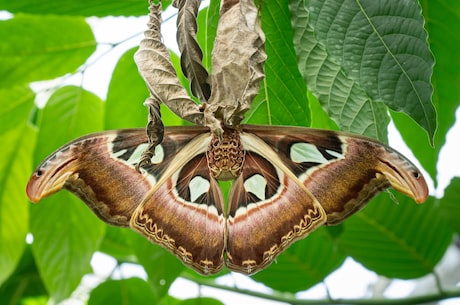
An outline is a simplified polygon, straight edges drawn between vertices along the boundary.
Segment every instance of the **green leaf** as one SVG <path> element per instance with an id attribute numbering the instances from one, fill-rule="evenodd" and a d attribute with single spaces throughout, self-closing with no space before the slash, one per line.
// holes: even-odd
<path id="1" fill-rule="evenodd" d="M 427 34 L 424 29 L 424 22 L 418 2 L 414 1 L 389 0 L 376 2 L 372 0 L 339 0 L 306 0 L 307 9 L 310 13 L 309 23 L 313 29 L 318 42 L 323 46 L 328 54 L 328 59 L 339 65 L 348 78 L 358 83 L 372 101 L 382 101 L 393 110 L 406 113 L 425 129 L 432 139 L 436 128 L 436 114 L 431 99 L 433 90 L 430 81 L 434 62 L 427 43 Z"/>
<path id="2" fill-rule="evenodd" d="M 309 235 L 306 239 L 299 241 L 292 245 L 274 261 L 270 267 L 252 276 L 252 278 L 278 291 L 292 292 L 293 293 L 307 289 L 322 281 L 328 275 L 340 266 L 346 258 L 344 254 L 339 252 L 331 237 L 327 232 L 325 228 L 320 228 Z"/>
<path id="3" fill-rule="evenodd" d="M 443 198 L 440 199 L 440 212 L 443 218 L 449 223 L 453 230 L 459 234 L 460 234 L 460 224 L 458 215 L 460 198 L 460 177 L 455 177 L 457 178 L 452 179 L 449 185 L 445 190 Z"/>
<path id="4" fill-rule="evenodd" d="M 367 268 L 387 277 L 407 279 L 420 277 L 434 271 L 436 265 L 442 257 L 452 239 L 452 231 L 441 216 L 439 209 L 434 203 L 434 199 L 430 197 L 423 205 L 417 205 L 409 198 L 398 194 L 394 195 L 399 204 L 395 205 L 385 194 L 381 194 L 370 203 L 366 208 L 349 219 L 344 224 L 344 232 L 338 237 L 339 245 L 351 256 Z"/>
<path id="5" fill-rule="evenodd" d="M 69 193 L 63 191 L 45 199 L 31 210 L 31 231 L 34 237 L 32 248 L 39 270 L 47 289 L 54 300 L 59 301 L 69 296 L 79 283 L 83 275 L 90 271 L 90 260 L 93 253 L 97 250 L 104 235 L 105 224 L 91 213 L 90 209 L 78 199 Z M 60 89 L 51 96 L 41 116 L 40 127 L 35 155 L 39 161 L 52 151 L 66 142 L 84 134 L 102 129 L 103 107 L 102 102 L 97 96 L 78 87 L 68 86 Z"/>
<path id="6" fill-rule="evenodd" d="M 261 89 L 252 108 L 246 115 L 246 121 L 253 123 L 261 123 L 268 120 L 268 124 L 285 124 L 308 126 L 310 125 L 310 112 L 307 97 L 307 91 L 306 86 L 297 67 L 297 61 L 292 40 L 292 29 L 290 23 L 290 16 L 288 8 L 284 0 L 274 0 L 265 2 L 262 11 L 262 27 L 266 36 L 266 40 L 265 49 L 268 56 L 264 67 L 266 76 L 261 85 Z M 259 121 L 264 118 L 264 121 Z"/>
<path id="7" fill-rule="evenodd" d="M 69 297 L 78 285 L 84 275 L 90 272 L 90 261 L 93 254 L 98 248 L 104 234 L 105 224 L 91 213 L 90 209 L 77 198 L 67 192 L 62 191 L 48 198 L 43 199 L 39 205 L 35 206 L 31 211 L 31 231 L 34 237 L 32 248 L 41 276 L 51 297 L 57 302 Z"/>
<path id="8" fill-rule="evenodd" d="M 33 103 L 33 93 L 27 88 L 18 87 L 8 90 L 0 90 L 0 118 L 1 122 L 0 129 L 0 141 L 3 147 L 0 153 L 0 243 L 1 247 L 0 256 L 0 286 L 12 273 L 16 267 L 23 252 L 25 244 L 25 238 L 29 228 L 28 224 L 29 216 L 29 203 L 25 193 L 25 186 L 28 180 L 32 166 L 32 153 L 35 144 L 36 132 L 27 123 Z"/>
<path id="9" fill-rule="evenodd" d="M 203 55 L 203 64 L 205 68 L 210 72 L 212 68 L 212 52 L 216 35 L 218 22 L 220 14 L 220 0 L 211 0 L 209 6 L 200 11 L 198 15 L 197 22 L 198 26 L 197 37 L 198 42 L 202 49 Z"/>
<path id="10" fill-rule="evenodd" d="M 144 127 L 147 123 L 147 116 L 148 112 L 147 108 L 142 105 L 149 95 L 146 84 L 139 73 L 133 57 L 138 48 L 137 47 L 129 50 L 121 56 L 113 72 L 107 95 L 105 123 L 105 129 L 114 129 L 123 128 Z"/>
<path id="11" fill-rule="evenodd" d="M 0 22 L 0 36 L 2 40 L 0 47 L 0 76 L 2 80 L 0 87 L 9 87 L 15 84 L 23 84 L 34 81 L 51 79 L 74 71 L 85 62 L 90 55 L 95 51 L 96 45 L 91 29 L 82 17 L 31 16 L 27 15 L 16 15 L 14 18 Z"/>
<path id="12" fill-rule="evenodd" d="M 446 134 L 455 122 L 455 110 L 460 106 L 460 90 L 452 90 L 459 87 L 460 80 L 460 36 L 457 34 L 458 24 L 460 24 L 460 17 L 458 13 L 460 10 L 460 2 L 456 1 L 434 0 L 432 1 L 423 1 L 423 9 L 426 20 L 426 27 L 429 33 L 429 40 L 432 51 L 436 59 L 432 81 L 434 86 L 434 91 L 433 100 L 438 112 L 438 128 L 434 140 L 434 148 L 421 139 L 425 136 L 419 129 L 415 127 L 414 123 L 403 116 L 396 113 L 392 114 L 394 121 L 404 140 L 409 147 L 436 184 L 437 174 L 437 164 L 439 153 L 446 140 Z"/>
<path id="13" fill-rule="evenodd" d="M 18 125 L 24 124 L 29 118 L 35 96 L 34 92 L 30 88 L 23 86 L 18 86 L 11 88 L 6 88 L 4 89 L 0 88 L 0 134 L 10 130 L 18 127 Z"/>
<path id="14" fill-rule="evenodd" d="M 31 152 L 35 146 L 36 131 L 24 122 L 22 124 L 7 132 L 0 134 L 0 141 L 3 145 L 0 156 L 0 242 L 2 250 L 0 253 L 0 285 L 5 281 L 14 270 L 21 256 L 24 249 L 26 235 L 29 230 L 29 203 L 25 193 L 25 189 L 33 162 Z M 25 113 L 26 118 L 29 113 Z"/>
<path id="15" fill-rule="evenodd" d="M 318 99 L 329 115 L 339 126 L 343 130 L 366 135 L 383 141 L 387 140 L 387 126 L 389 122 L 386 107 L 381 103 L 374 103 L 359 83 L 347 75 L 340 64 L 332 60 L 325 45 L 316 37 L 317 33 L 310 23 L 310 17 L 305 0 L 299 1 L 290 1 L 290 9 L 292 17 L 294 36 L 294 44 L 298 59 L 299 69 L 305 80 L 309 89 Z"/>
<path id="16" fill-rule="evenodd" d="M 134 251 L 129 241 L 129 236 L 128 231 L 130 234 L 130 229 L 122 227 L 118 227 L 107 225 L 104 238 L 100 246 L 99 251 L 103 252 L 113 257 L 119 261 L 137 262 Z"/>
<path id="17" fill-rule="evenodd" d="M 91 292 L 90 297 L 88 301 L 88 305 L 98 305 L 102 304 L 119 305 L 149 305 L 156 304 L 157 300 L 153 294 L 148 284 L 144 280 L 133 277 L 133 278 L 118 280 L 109 280 L 102 283 Z"/>
<path id="18" fill-rule="evenodd" d="M 129 232 L 129 241 L 137 257 L 139 262 L 144 268 L 148 275 L 148 280 L 151 285 L 155 298 L 160 299 L 167 293 L 170 286 L 185 267 L 178 258 L 159 246 L 152 243 L 144 237 L 134 232 Z"/>
<path id="19" fill-rule="evenodd" d="M 7 281 L 0 286 L 0 299 L 2 303 L 11 305 L 16 304 L 25 304 L 22 302 L 17 301 L 19 300 L 23 301 L 26 298 L 36 298 L 40 296 L 46 297 L 47 293 L 39 274 L 29 245 L 27 246 L 14 273 L 9 277 Z M 46 304 L 45 300 L 44 304 Z"/>
<path id="20" fill-rule="evenodd" d="M 148 3 L 144 0 L 96 0 L 69 0 L 62 6 L 62 2 L 54 0 L 43 0 L 39 1 L 31 0 L 17 0 L 13 1 L 7 0 L 0 0 L 0 9 L 9 11 L 13 13 L 26 13 L 46 15 L 47 14 L 88 16 L 140 16 L 148 14 Z M 171 0 L 163 1 L 163 7 L 166 8 L 171 2 Z"/>
<path id="21" fill-rule="evenodd" d="M 124 128 L 143 127 L 147 125 L 147 121 L 148 109 L 143 104 L 149 94 L 146 84 L 140 75 L 137 67 L 133 59 L 134 54 L 138 47 L 129 50 L 121 56 L 114 70 L 109 86 L 106 104 L 105 129 L 115 129 Z M 172 125 L 183 125 L 184 121 L 162 104 L 161 111 L 163 123 L 167 126 Z M 185 88 L 189 88 L 187 79 L 184 77 L 180 68 L 180 58 L 175 54 L 170 52 L 172 62 L 177 71 L 179 79 Z"/>
<path id="22" fill-rule="evenodd" d="M 79 87 L 73 86 L 66 86 L 58 89 L 50 98 L 46 106 L 40 114 L 39 121 L 40 131 L 38 137 L 38 142 L 35 154 L 37 164 L 44 158 L 52 152 L 67 142 L 85 134 L 102 130 L 103 124 L 104 104 L 96 95 Z"/>
<path id="23" fill-rule="evenodd" d="M 311 126 L 312 128 L 316 128 L 332 130 L 339 130 L 338 126 L 337 125 L 327 114 L 321 106 L 321 105 L 317 98 L 309 91 L 308 92 L 308 98 L 312 115 L 312 121 Z"/>
<path id="24" fill-rule="evenodd" d="M 212 298 L 210 298 L 204 297 L 201 297 L 197 298 L 187 299 L 177 303 L 179 305 L 222 305 L 225 304 L 220 301 Z"/>
<path id="25" fill-rule="evenodd" d="M 159 305 L 178 305 L 182 300 L 176 298 L 169 295 L 165 295 L 160 301 L 158 304 Z"/>

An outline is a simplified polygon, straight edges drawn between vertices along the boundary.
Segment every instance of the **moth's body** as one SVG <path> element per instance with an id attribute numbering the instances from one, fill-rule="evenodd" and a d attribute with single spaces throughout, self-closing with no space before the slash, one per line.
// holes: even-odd
<path id="1" fill-rule="evenodd" d="M 140 155 L 148 144 L 144 129 L 133 129 L 103 132 L 77 139 L 58 150 L 44 161 L 33 174 L 27 187 L 28 196 L 34 203 L 64 187 L 79 196 L 102 220 L 113 225 L 130 227 L 178 256 L 184 263 L 202 274 L 211 274 L 220 271 L 225 264 L 231 270 L 250 274 L 265 268 L 285 249 L 295 241 L 305 237 L 319 226 L 339 223 L 361 208 L 381 190 L 391 186 L 420 202 L 424 201 L 428 193 L 426 184 L 421 174 L 409 161 L 387 146 L 365 137 L 336 132 L 296 127 L 241 125 L 236 130 L 226 129 L 221 141 L 204 127 L 166 127 L 163 141 L 157 148 L 151 164 L 136 170 Z M 234 180 L 228 196 L 227 211 L 217 180 Z"/>
<path id="2" fill-rule="evenodd" d="M 241 173 L 244 162 L 245 153 L 240 138 L 239 131 L 233 129 L 225 128 L 221 138 L 215 135 L 212 136 L 208 149 L 206 153 L 207 157 L 208 165 L 210 169 L 210 173 L 216 180 L 233 180 L 238 177 Z"/>

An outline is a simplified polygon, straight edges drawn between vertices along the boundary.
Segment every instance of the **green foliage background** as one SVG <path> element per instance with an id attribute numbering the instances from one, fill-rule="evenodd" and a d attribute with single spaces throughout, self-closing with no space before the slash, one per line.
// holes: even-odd
<path id="1" fill-rule="evenodd" d="M 87 207 L 68 192 L 60 192 L 33 207 L 27 199 L 24 187 L 35 166 L 59 146 L 86 133 L 108 129 L 145 126 L 147 112 L 142 105 L 148 93 L 133 61 L 134 48 L 120 58 L 114 70 L 105 100 L 79 86 L 56 85 L 48 90 L 50 96 L 44 108 L 35 107 L 36 92 L 31 90 L 30 83 L 81 73 L 84 79 L 85 64 L 98 45 L 85 18 L 91 16 L 141 16 L 147 14 L 147 0 L 80 0 L 62 1 L 0 0 L 0 9 L 13 13 L 12 19 L 0 21 L 0 141 L 2 148 L 0 155 L 0 301 L 4 304 L 44 304 L 49 300 L 58 302 L 70 297 L 84 275 L 91 272 L 90 260 L 96 250 L 111 255 L 120 264 L 127 262 L 142 265 L 148 275 L 147 281 L 136 278 L 117 280 L 109 278 L 91 292 L 88 304 L 221 304 L 216 300 L 202 298 L 179 301 L 168 295 L 168 288 L 177 277 L 184 277 L 205 285 L 216 286 L 215 278 L 204 278 L 185 268 L 175 257 L 131 231 L 107 226 L 93 215 Z M 387 126 L 391 119 L 436 186 L 438 157 L 460 101 L 460 2 L 443 0 L 412 1 L 336 0 L 272 0 L 261 2 L 261 21 L 267 38 L 266 49 L 268 57 L 265 67 L 266 77 L 246 119 L 248 123 L 295 125 L 352 131 L 387 141 Z M 272 266 L 251 278 L 273 289 L 274 293 L 260 296 L 295 304 L 297 300 L 291 294 L 282 297 L 277 292 L 299 292 L 318 284 L 350 257 L 376 273 L 390 278 L 413 279 L 432 273 L 456 234 L 460 232 L 458 210 L 460 179 L 456 178 L 449 185 L 443 198 L 430 197 L 424 205 L 416 205 L 408 198 L 395 194 L 398 206 L 387 192 L 380 195 L 364 209 L 336 228 L 321 228 L 283 253 Z M 219 1 L 211 1 L 209 7 L 202 10 L 199 16 L 199 40 L 204 52 L 204 64 L 210 69 L 211 51 L 218 19 Z M 163 109 L 165 125 L 183 124 L 177 117 Z M 460 291 L 446 288 L 433 297 L 439 299 L 460 295 Z M 25 242 L 28 232 L 34 237 L 32 245 Z M 231 286 L 229 290 L 251 294 Z M 172 53 L 177 68 L 179 59 Z"/>

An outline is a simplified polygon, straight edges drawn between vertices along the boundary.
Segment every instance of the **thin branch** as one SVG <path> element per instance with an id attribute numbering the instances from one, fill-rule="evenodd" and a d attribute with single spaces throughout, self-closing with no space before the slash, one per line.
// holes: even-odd
<path id="1" fill-rule="evenodd" d="M 258 292 L 250 290 L 235 287 L 216 284 L 214 280 L 205 278 L 199 278 L 184 274 L 180 276 L 190 280 L 201 286 L 206 286 L 214 288 L 237 293 L 275 301 L 283 302 L 294 305 L 308 305 L 312 304 L 325 305 L 346 304 L 363 305 L 391 305 L 395 304 L 402 305 L 414 305 L 444 300 L 452 298 L 460 298 L 460 289 L 450 290 L 446 290 L 439 293 L 427 294 L 403 298 L 385 299 L 381 298 L 375 299 L 325 299 L 297 299 L 295 295 L 278 292 L 274 292 L 270 294 Z"/>

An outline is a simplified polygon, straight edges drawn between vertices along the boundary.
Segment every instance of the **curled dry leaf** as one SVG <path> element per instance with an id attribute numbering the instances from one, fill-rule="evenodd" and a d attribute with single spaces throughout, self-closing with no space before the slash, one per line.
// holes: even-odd
<path id="1" fill-rule="evenodd" d="M 196 35 L 197 31 L 197 15 L 201 0 L 175 0 L 172 5 L 179 8 L 177 20 L 177 40 L 179 48 L 181 52 L 181 67 L 184 74 L 189 80 L 191 85 L 191 90 L 194 95 L 202 101 L 206 101 L 210 98 L 211 90 L 208 80 L 208 73 L 202 64 L 203 53 L 197 41 Z"/>
<path id="2" fill-rule="evenodd" d="M 212 62 L 211 86 L 212 90 L 209 103 L 216 117 L 221 118 L 226 126 L 236 126 L 243 118 L 244 114 L 249 108 L 254 97 L 258 94 L 260 82 L 264 75 L 263 67 L 266 57 L 264 49 L 265 36 L 258 22 L 258 11 L 252 0 L 227 0 L 222 3 L 219 23 L 213 51 Z"/>
<path id="3" fill-rule="evenodd" d="M 180 117 L 186 120 L 196 124 L 210 127 L 211 131 L 219 134 L 220 126 L 218 121 L 207 112 L 206 114 L 202 111 L 201 107 L 190 98 L 185 89 L 180 83 L 170 59 L 169 52 L 161 40 L 160 25 L 161 27 L 161 2 L 155 4 L 150 0 L 150 9 L 148 29 L 145 33 L 145 38 L 141 41 L 139 50 L 135 54 L 134 58 L 140 73 L 144 79 L 150 92 L 151 98 L 164 104 Z"/>

